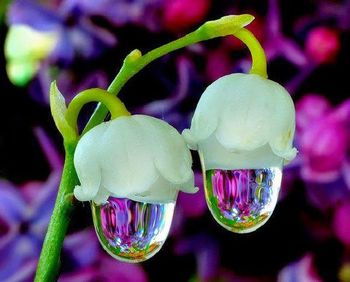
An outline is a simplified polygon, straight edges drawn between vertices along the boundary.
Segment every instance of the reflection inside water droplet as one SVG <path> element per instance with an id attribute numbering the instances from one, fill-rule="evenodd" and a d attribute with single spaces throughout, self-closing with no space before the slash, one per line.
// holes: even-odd
<path id="1" fill-rule="evenodd" d="M 172 220 L 174 211 L 175 203 L 155 204 L 138 202 L 128 199 L 110 197 L 106 203 L 102 205 L 91 204 L 94 224 L 97 235 L 103 247 L 110 255 L 119 260 L 127 262 L 141 262 L 151 257 L 159 251 L 168 235 Z"/>
<path id="2" fill-rule="evenodd" d="M 254 231 L 265 223 L 271 215 L 276 205 L 280 188 L 282 173 L 280 168 L 274 167 L 273 168 L 263 169 L 222 170 L 216 169 L 206 171 L 205 191 L 207 203 L 210 210 L 216 221 L 228 230 L 239 233 L 246 233 Z"/>

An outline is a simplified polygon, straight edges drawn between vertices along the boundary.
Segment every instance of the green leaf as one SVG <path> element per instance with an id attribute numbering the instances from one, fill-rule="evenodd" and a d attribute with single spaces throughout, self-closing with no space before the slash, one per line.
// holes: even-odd
<path id="1" fill-rule="evenodd" d="M 60 132 L 64 139 L 64 140 L 69 141 L 75 140 L 77 138 L 77 134 L 75 129 L 70 126 L 65 117 L 67 109 L 65 101 L 65 99 L 57 87 L 56 81 L 55 81 L 51 83 L 50 92 L 50 103 L 51 113 L 55 122 L 56 126 Z"/>

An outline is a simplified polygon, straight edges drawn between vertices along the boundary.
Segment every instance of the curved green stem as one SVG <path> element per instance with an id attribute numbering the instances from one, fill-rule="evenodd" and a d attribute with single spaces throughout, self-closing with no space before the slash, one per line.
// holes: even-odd
<path id="1" fill-rule="evenodd" d="M 176 50 L 199 42 L 222 36 L 233 35 L 243 41 L 248 47 L 251 53 L 252 59 L 252 67 L 250 73 L 258 74 L 266 78 L 267 76 L 266 65 L 266 57 L 263 49 L 258 41 L 253 34 L 243 27 L 249 24 L 255 17 L 245 14 L 247 15 L 231 16 L 227 16 L 215 21 L 210 21 L 205 23 L 196 30 L 188 34 L 183 37 L 166 44 L 149 52 L 144 55 L 143 56 L 139 50 L 134 50 L 126 57 L 122 66 L 119 72 L 107 90 L 114 95 L 118 95 L 120 91 L 127 81 L 154 60 Z M 108 111 L 106 107 L 101 104 L 99 104 L 83 132 L 84 133 L 103 121 Z"/>
<path id="2" fill-rule="evenodd" d="M 81 92 L 73 98 L 69 105 L 65 114 L 65 118 L 70 126 L 73 128 L 77 128 L 77 119 L 80 111 L 82 107 L 86 104 L 90 102 L 99 102 L 103 104 L 108 110 L 111 114 L 111 119 L 114 119 L 118 117 L 123 116 L 130 115 L 125 106 L 118 98 L 107 91 L 102 89 L 96 88 L 88 89 Z"/>
<path id="3" fill-rule="evenodd" d="M 235 32 L 234 36 L 241 40 L 244 44 L 245 43 L 249 50 L 252 56 L 252 66 L 250 72 L 252 74 L 256 74 L 266 78 L 268 77 L 267 72 L 267 66 L 265 53 L 261 45 L 254 35 L 248 30 L 243 28 Z"/>

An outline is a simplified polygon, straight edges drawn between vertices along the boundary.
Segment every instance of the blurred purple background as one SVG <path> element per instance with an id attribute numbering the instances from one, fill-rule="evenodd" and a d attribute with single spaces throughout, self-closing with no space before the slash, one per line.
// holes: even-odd
<path id="1" fill-rule="evenodd" d="M 53 206 L 61 172 L 63 155 L 61 138 L 53 123 L 48 105 L 48 90 L 50 82 L 55 79 L 68 101 L 80 90 L 92 87 L 106 88 L 115 75 L 125 56 L 134 48 L 140 49 L 143 53 L 189 32 L 204 21 L 230 14 L 251 13 L 257 18 L 249 27 L 263 44 L 267 54 L 269 77 L 285 86 L 290 92 L 296 104 L 297 122 L 295 144 L 300 153 L 296 159 L 285 168 L 279 202 L 269 222 L 254 233 L 242 235 L 230 233 L 218 225 L 211 216 L 205 204 L 198 156 L 193 154 L 197 185 L 201 190 L 195 195 L 181 194 L 178 200 L 171 232 L 161 251 L 149 261 L 134 265 L 121 263 L 109 257 L 99 246 L 93 228 L 89 204 L 77 203 L 63 249 L 60 282 L 111 281 L 180 281 L 245 281 L 350 281 L 350 162 L 349 155 L 350 97 L 350 0 L 324 0 L 239 0 L 235 1 L 193 0 L 57 0 L 49 1 L 21 0 L 13 1 L 5 0 L 0 4 L 1 54 L 0 100 L 0 281 L 32 281 L 39 253 Z M 144 113 L 166 120 L 180 131 L 189 125 L 196 103 L 207 85 L 222 75 L 234 72 L 248 72 L 250 65 L 250 58 L 246 48 L 235 39 L 227 37 L 206 42 L 178 51 L 153 63 L 130 81 L 119 95 L 132 113 Z M 23 24 L 40 35 L 51 34 L 49 47 L 44 47 L 41 40 L 30 40 L 27 33 L 10 38 L 9 31 Z M 82 111 L 80 123 L 84 124 L 95 105 L 89 105 Z"/>

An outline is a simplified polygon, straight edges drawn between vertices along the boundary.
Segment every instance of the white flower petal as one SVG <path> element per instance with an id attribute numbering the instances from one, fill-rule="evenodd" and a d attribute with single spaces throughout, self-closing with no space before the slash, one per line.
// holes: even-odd
<path id="1" fill-rule="evenodd" d="M 85 200 L 93 200 L 97 203 L 103 203 L 110 196 L 125 198 L 148 202 L 171 202 L 175 200 L 179 189 L 192 193 L 196 191 L 194 187 L 193 172 L 191 168 L 192 162 L 191 155 L 181 135 L 172 127 L 163 121 L 151 117 L 140 115 L 131 116 L 121 117 L 97 126 L 83 136 L 78 144 L 74 161 L 81 185 L 74 190 L 78 199 Z"/>
<path id="2" fill-rule="evenodd" d="M 160 176 L 155 183 L 153 183 L 151 187 L 144 192 L 139 194 L 132 194 L 128 195 L 128 198 L 132 199 L 132 200 L 151 203 L 155 203 L 174 202 L 176 199 L 178 192 L 177 186 L 174 184 L 168 181 L 164 178 Z"/>
<path id="3" fill-rule="evenodd" d="M 93 201 L 97 204 L 102 204 L 106 203 L 108 198 L 109 198 L 110 194 L 110 192 L 104 188 L 102 187 L 101 186 L 97 194 L 93 199 Z"/>
<path id="4" fill-rule="evenodd" d="M 145 149 L 145 141 L 143 137 L 143 133 L 138 123 L 132 117 L 121 117 L 108 123 L 109 125 L 104 135 L 100 139 L 99 144 L 100 148 L 99 165 L 102 172 L 102 185 L 111 192 L 121 197 L 125 196 L 131 193 L 140 193 L 157 180 L 157 175 L 153 164 L 152 151 Z"/>
<path id="5" fill-rule="evenodd" d="M 265 123 L 269 120 L 269 109 L 271 105 L 265 94 L 261 95 L 261 93 L 269 93 L 265 83 L 256 88 L 254 80 L 249 76 L 238 74 L 237 75 L 224 77 L 221 82 L 224 86 L 225 91 L 220 92 L 221 99 L 225 99 L 217 107 L 222 109 L 219 118 L 220 122 L 216 132 L 217 138 L 222 145 L 228 149 L 241 150 L 252 150 L 266 144 L 270 133 Z M 214 92 L 210 97 L 215 97 L 215 86 L 210 90 Z M 219 97 L 216 101 L 218 102 Z"/>
<path id="6" fill-rule="evenodd" d="M 189 129 L 184 129 L 182 133 L 182 135 L 188 147 L 193 150 L 197 150 L 198 148 L 197 142 L 198 142 L 194 137 L 192 133 Z"/>
<path id="7" fill-rule="evenodd" d="M 214 106 L 210 108 L 210 105 L 213 101 L 210 96 L 205 96 L 203 94 L 197 105 L 195 113 L 192 119 L 191 126 L 191 136 L 194 141 L 199 142 L 207 138 L 216 130 L 218 123 L 219 114 L 218 113 L 218 108 Z"/>
<path id="8" fill-rule="evenodd" d="M 205 170 L 216 169 L 223 169 L 227 170 L 232 169 L 256 169 L 268 167 L 281 167 L 283 162 L 282 158 L 274 154 L 268 144 L 265 145 L 253 150 L 237 151 L 229 151 L 219 143 L 214 134 L 210 138 L 205 141 L 200 145 L 199 149 L 201 157 L 204 162 Z"/>
<path id="9" fill-rule="evenodd" d="M 198 187 L 194 187 L 194 174 L 192 171 L 192 174 L 188 181 L 186 183 L 180 184 L 182 185 L 178 188 L 182 191 L 188 193 L 194 193 L 198 192 L 199 188 Z"/>
<path id="10" fill-rule="evenodd" d="M 185 140 L 191 143 L 190 147 L 198 147 L 204 157 L 205 167 L 230 169 L 237 168 L 260 168 L 280 164 L 282 159 L 289 160 L 295 157 L 296 151 L 292 146 L 295 124 L 295 111 L 293 103 L 287 91 L 277 83 L 253 74 L 232 74 L 220 78 L 206 89 L 201 98 L 194 114 L 190 131 L 184 131 Z"/>
<path id="11" fill-rule="evenodd" d="M 163 177 L 169 181 L 176 184 L 181 184 L 187 181 L 191 176 L 192 172 L 191 168 L 192 164 L 192 160 L 190 152 L 187 148 L 184 140 L 177 130 L 165 122 L 161 120 L 152 117 L 139 115 L 135 115 L 134 118 L 144 130 L 144 136 L 148 138 L 147 140 L 152 147 L 154 164 Z"/>
<path id="12" fill-rule="evenodd" d="M 76 186 L 74 192 L 75 197 L 79 200 L 84 201 L 90 200 L 95 197 L 98 192 L 101 182 L 101 171 L 98 165 L 97 161 L 99 153 L 96 149 L 96 143 L 98 145 L 99 137 L 103 135 L 107 127 L 105 123 L 100 126 L 94 128 L 87 133 L 87 138 L 81 138 L 77 147 L 75 151 L 74 158 L 74 163 L 78 177 L 81 183 L 81 186 Z"/>

